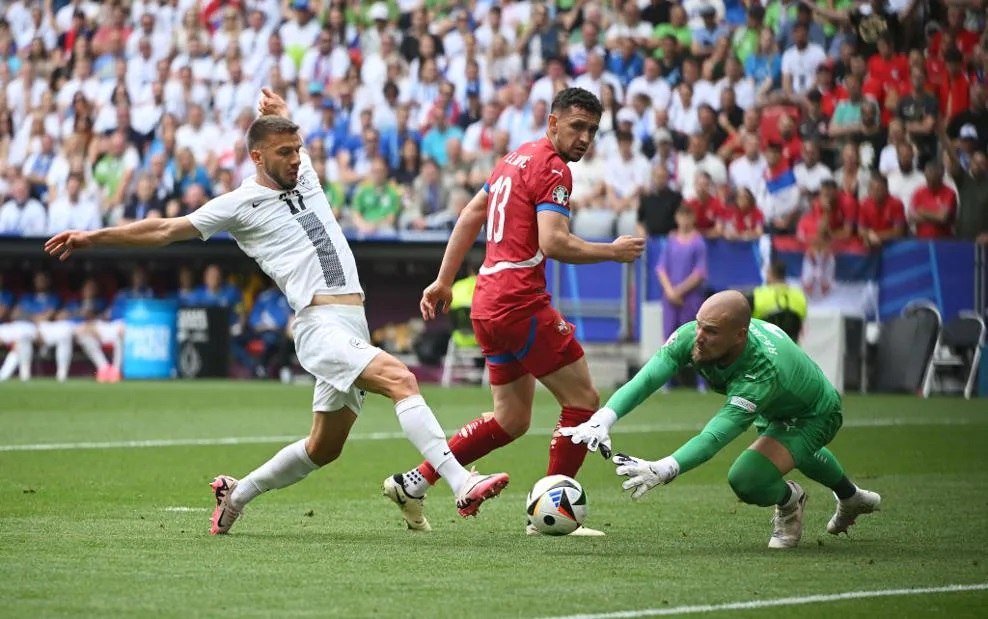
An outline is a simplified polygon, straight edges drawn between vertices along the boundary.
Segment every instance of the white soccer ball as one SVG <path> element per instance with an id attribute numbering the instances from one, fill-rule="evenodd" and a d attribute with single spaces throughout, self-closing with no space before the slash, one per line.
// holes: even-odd
<path id="1" fill-rule="evenodd" d="M 552 475 L 543 478 L 536 482 L 527 497 L 526 510 L 530 523 L 542 534 L 554 536 L 568 535 L 583 524 L 587 514 L 587 496 L 581 484 L 574 479 L 563 475 Z"/>

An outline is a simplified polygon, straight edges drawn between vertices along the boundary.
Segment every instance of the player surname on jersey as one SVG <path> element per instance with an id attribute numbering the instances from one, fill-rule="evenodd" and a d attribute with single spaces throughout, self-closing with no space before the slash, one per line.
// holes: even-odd
<path id="1" fill-rule="evenodd" d="M 503 160 L 505 164 L 515 166 L 524 170 L 528 162 L 532 159 L 532 155 L 520 155 L 514 151 L 505 156 Z"/>

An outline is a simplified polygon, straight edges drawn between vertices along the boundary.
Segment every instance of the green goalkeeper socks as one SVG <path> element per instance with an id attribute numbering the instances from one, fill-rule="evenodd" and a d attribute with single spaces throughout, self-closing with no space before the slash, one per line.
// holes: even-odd
<path id="1" fill-rule="evenodd" d="M 809 478 L 823 485 L 836 491 L 843 481 L 847 481 L 842 466 L 832 452 L 824 446 L 816 452 L 807 461 L 800 463 L 797 468 Z"/>

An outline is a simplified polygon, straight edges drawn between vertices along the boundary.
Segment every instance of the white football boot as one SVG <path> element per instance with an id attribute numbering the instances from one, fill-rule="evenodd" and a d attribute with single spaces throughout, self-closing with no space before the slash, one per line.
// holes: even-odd
<path id="1" fill-rule="evenodd" d="M 419 498 L 408 495 L 404 487 L 401 474 L 396 474 L 385 479 L 382 486 L 382 494 L 398 506 L 409 530 L 426 532 L 431 531 L 431 526 L 424 515 L 424 503 L 425 495 Z"/>
<path id="2" fill-rule="evenodd" d="M 789 501 L 793 504 L 785 509 L 776 506 L 773 521 L 773 532 L 768 544 L 769 548 L 777 549 L 792 548 L 796 547 L 801 539 L 803 524 L 803 516 L 807 495 L 796 482 L 790 480 L 786 482 L 792 490 L 794 500 Z"/>
<path id="3" fill-rule="evenodd" d="M 854 524 L 858 516 L 871 513 L 880 510 L 881 496 L 877 493 L 859 488 L 853 496 L 845 500 L 837 500 L 837 507 L 834 515 L 827 524 L 827 532 L 835 535 L 848 532 L 849 527 Z"/>

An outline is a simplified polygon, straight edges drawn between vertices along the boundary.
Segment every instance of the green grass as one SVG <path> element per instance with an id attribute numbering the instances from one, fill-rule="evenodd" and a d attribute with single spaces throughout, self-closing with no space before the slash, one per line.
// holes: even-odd
<path id="1" fill-rule="evenodd" d="M 258 498 L 228 538 L 208 537 L 209 480 L 220 471 L 241 476 L 279 449 L 278 441 L 235 445 L 9 451 L 8 445 L 149 440 L 303 436 L 309 428 L 310 389 L 244 382 L 188 382 L 106 385 L 41 382 L 0 385 L 0 616 L 281 617 L 537 617 L 709 604 L 844 592 L 988 582 L 988 411 L 984 401 L 898 397 L 848 397 L 844 427 L 832 447 L 854 480 L 883 494 L 883 512 L 862 519 L 849 537 L 833 538 L 823 531 L 834 505 L 829 492 L 809 481 L 805 538 L 796 551 L 768 551 L 770 511 L 738 504 L 725 481 L 726 469 L 754 435 L 742 437 L 709 463 L 634 503 L 622 494 L 612 466 L 592 455 L 580 475 L 590 497 L 590 525 L 607 530 L 606 538 L 529 538 L 523 535 L 525 492 L 544 473 L 548 429 L 555 423 L 556 408 L 545 393 L 538 393 L 533 433 L 482 460 L 482 471 L 507 470 L 514 481 L 499 499 L 485 505 L 478 519 L 459 519 L 447 487 L 434 488 L 427 505 L 435 531 L 422 535 L 405 531 L 396 510 L 380 494 L 380 480 L 420 460 L 406 440 L 370 435 L 400 432 L 392 410 L 382 398 L 371 397 L 340 460 L 295 486 Z M 654 398 L 616 427 L 615 448 L 652 459 L 667 455 L 705 422 L 719 404 L 719 396 L 676 393 Z M 984 616 L 988 591 L 844 601 L 719 614 L 736 617 L 798 612 L 806 616 Z M 489 393 L 473 389 L 425 392 L 445 427 L 452 429 L 490 407 Z M 165 511 L 169 507 L 189 507 L 198 511 Z"/>

